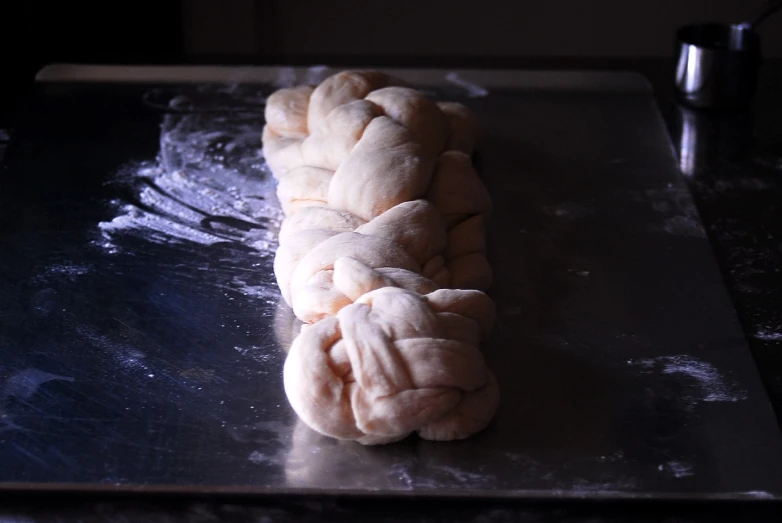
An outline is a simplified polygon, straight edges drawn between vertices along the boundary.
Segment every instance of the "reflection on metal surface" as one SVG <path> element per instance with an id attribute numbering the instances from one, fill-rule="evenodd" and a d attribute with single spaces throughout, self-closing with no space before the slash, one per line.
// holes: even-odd
<path id="1" fill-rule="evenodd" d="M 695 176 L 700 169 L 707 163 L 709 153 L 716 147 L 728 158 L 734 161 L 741 161 L 754 154 L 753 117 L 749 111 L 726 112 L 719 114 L 704 112 L 681 105 L 676 105 L 671 133 L 678 159 L 679 167 L 682 173 L 689 177 Z"/>
<path id="2" fill-rule="evenodd" d="M 694 115 L 688 111 L 682 111 L 682 115 L 680 135 L 678 146 L 679 167 L 682 173 L 691 177 L 695 172 L 698 159 L 697 155 L 698 151 L 698 131 Z"/>
<path id="3" fill-rule="evenodd" d="M 680 79 L 681 88 L 689 92 L 698 90 L 702 88 L 703 80 L 703 74 L 701 70 L 702 65 L 701 60 L 701 50 L 696 48 L 688 48 L 686 53 L 680 54 L 676 68 L 676 77 Z"/>
<path id="4" fill-rule="evenodd" d="M 479 164 L 496 210 L 489 231 L 489 254 L 498 284 L 492 289 L 500 320 L 485 353 L 506 398 L 489 429 L 465 441 L 442 443 L 410 439 L 380 448 L 323 438 L 299 423 L 287 402 L 280 377 L 286 349 L 300 325 L 278 298 L 269 247 L 258 250 L 222 219 L 220 241 L 199 242 L 152 228 L 114 229 L 107 248 L 98 223 L 110 223 L 130 202 L 144 212 L 167 206 L 166 219 L 200 231 L 204 201 L 219 218 L 246 211 L 241 199 L 266 175 L 253 157 L 240 176 L 228 172 L 234 164 L 216 160 L 232 139 L 252 131 L 252 118 L 240 111 L 182 121 L 142 102 L 151 85 L 113 89 L 74 85 L 45 87 L 38 101 L 46 109 L 32 115 L 21 136 L 30 147 L 8 157 L 11 175 L 0 181 L 0 209 L 7 209 L 13 234 L 2 238 L 5 255 L 0 260 L 0 372 L 4 378 L 30 367 L 74 380 L 46 383 L 23 401 L 15 396 L 0 407 L 15 422 L 0 447 L 0 483 L 115 485 L 119 488 L 234 490 L 263 493 L 300 492 L 551 497 L 746 497 L 747 491 L 782 497 L 782 445 L 741 330 L 649 93 L 632 89 L 621 95 L 597 87 L 565 89 L 559 77 L 529 89 L 489 89 L 486 97 L 469 98 L 462 87 L 447 93 L 475 108 L 487 130 Z M 111 177 L 129 162 L 155 162 L 161 146 L 160 122 L 184 143 L 193 143 L 210 153 L 164 157 L 176 168 L 159 172 L 159 190 L 139 198 L 151 186 Z M 235 192 L 214 183 L 236 179 Z M 219 104 L 231 100 L 220 85 Z M 188 132 L 206 139 L 186 142 Z M 201 86 L 204 104 L 212 98 Z"/>

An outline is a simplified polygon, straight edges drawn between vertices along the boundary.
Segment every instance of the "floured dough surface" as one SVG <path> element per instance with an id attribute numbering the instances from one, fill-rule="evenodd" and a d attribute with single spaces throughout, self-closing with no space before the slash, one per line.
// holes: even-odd
<path id="1" fill-rule="evenodd" d="M 278 196 L 286 216 L 282 224 L 274 269 L 283 297 L 304 325 L 293 341 L 284 368 L 284 387 L 291 405 L 304 423 L 326 436 L 368 444 L 390 443 L 416 433 L 429 440 L 463 439 L 485 428 L 496 412 L 500 391 L 481 354 L 481 345 L 492 331 L 495 305 L 485 293 L 493 280 L 486 254 L 485 227 L 491 211 L 491 200 L 470 160 L 480 136 L 476 117 L 466 106 L 453 102 L 435 102 L 396 78 L 374 71 L 343 71 L 314 86 L 300 86 L 278 90 L 267 101 L 262 151 L 278 183 Z"/>

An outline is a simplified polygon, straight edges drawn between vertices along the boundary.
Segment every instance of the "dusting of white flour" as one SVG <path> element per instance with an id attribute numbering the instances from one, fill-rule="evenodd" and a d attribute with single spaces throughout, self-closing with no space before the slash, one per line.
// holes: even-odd
<path id="1" fill-rule="evenodd" d="M 112 240 L 119 234 L 136 233 L 151 241 L 162 243 L 181 241 L 207 245 L 223 242 L 238 242 L 267 253 L 274 253 L 281 212 L 275 195 L 276 185 L 264 161 L 261 149 L 262 114 L 263 98 L 255 92 L 236 102 L 244 110 L 232 112 L 199 109 L 197 98 L 179 94 L 169 102 L 170 108 L 187 108 L 187 112 L 166 114 L 162 123 L 159 155 L 155 161 L 126 166 L 112 182 L 129 186 L 134 196 L 111 202 L 117 214 L 113 219 L 98 224 L 103 236 L 100 246 L 111 251 L 114 247 Z"/>
<path id="2" fill-rule="evenodd" d="M 573 220 L 594 214 L 594 209 L 571 202 L 562 202 L 555 205 L 548 205 L 541 208 L 544 213 L 548 216 L 565 220 Z"/>
<path id="3" fill-rule="evenodd" d="M 779 497 L 766 491 L 747 491 L 740 493 L 745 497 L 756 499 L 776 499 Z"/>
<path id="4" fill-rule="evenodd" d="M 58 281 L 67 280 L 73 281 L 79 277 L 87 274 L 94 268 L 88 264 L 79 264 L 71 262 L 65 262 L 63 263 L 57 263 L 50 265 L 43 271 L 32 279 L 33 283 L 46 284 L 54 280 Z"/>
<path id="5" fill-rule="evenodd" d="M 690 236 L 700 238 L 705 238 L 705 233 L 701 226 L 696 219 L 691 216 L 675 216 L 670 218 L 666 218 L 663 223 L 663 230 L 670 234 L 680 236 Z"/>
<path id="6" fill-rule="evenodd" d="M 679 355 L 629 360 L 628 364 L 640 367 L 645 372 L 660 372 L 664 374 L 677 374 L 686 376 L 695 380 L 698 385 L 699 393 L 693 400 L 707 402 L 734 402 L 747 399 L 747 392 L 725 377 L 712 364 L 687 355 Z"/>
<path id="7" fill-rule="evenodd" d="M 474 98 L 485 97 L 489 94 L 488 90 L 483 87 L 465 79 L 456 72 L 452 71 L 445 74 L 445 80 L 465 90 L 470 98 Z"/>
<path id="8" fill-rule="evenodd" d="M 753 336 L 754 338 L 765 341 L 782 341 L 782 325 L 776 328 L 778 329 L 759 329 Z"/>
<path id="9" fill-rule="evenodd" d="M 658 466 L 658 471 L 664 472 L 677 478 L 682 478 L 690 476 L 694 474 L 692 465 L 684 462 L 672 460 Z"/>
<path id="10" fill-rule="evenodd" d="M 706 234 L 699 220 L 698 213 L 687 187 L 667 183 L 665 187 L 647 190 L 642 192 L 632 190 L 630 196 L 639 202 L 650 201 L 653 209 L 662 216 L 662 224 L 653 226 L 653 232 L 662 232 L 676 236 L 681 236 L 697 238 L 706 238 Z"/>

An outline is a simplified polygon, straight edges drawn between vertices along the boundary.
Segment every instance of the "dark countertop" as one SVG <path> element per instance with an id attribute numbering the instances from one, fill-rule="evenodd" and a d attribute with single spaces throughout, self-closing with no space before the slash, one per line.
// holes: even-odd
<path id="1" fill-rule="evenodd" d="M 680 162 L 680 166 L 688 181 L 702 220 L 707 230 L 726 283 L 734 301 L 757 365 L 778 420 L 782 418 L 782 279 L 782 207 L 782 80 L 782 61 L 769 63 L 762 75 L 760 87 L 751 111 L 742 113 L 702 114 L 671 105 L 663 110 Z"/>
<path id="2" fill-rule="evenodd" d="M 734 301 L 760 373 L 778 419 L 782 419 L 782 311 L 778 304 L 782 302 L 782 218 L 779 203 L 782 199 L 782 59 L 767 62 L 760 79 L 760 87 L 751 111 L 743 113 L 701 114 L 675 106 L 670 85 L 672 63 L 668 60 L 529 60 L 506 59 L 489 61 L 476 59 L 445 66 L 510 68 L 635 70 L 645 75 L 654 87 L 660 107 L 671 132 L 672 139 L 729 290 Z M 250 498 L 200 500 L 118 497 L 87 498 L 75 495 L 47 498 L 45 505 L 31 495 L 0 500 L 0 523 L 8 521 L 246 521 L 372 520 L 387 521 L 522 521 L 537 522 L 560 521 L 578 522 L 619 521 L 782 521 L 782 506 L 768 502 L 695 504 L 653 503 L 541 503 L 461 501 L 438 502 L 422 500 L 406 502 L 300 499 L 288 498 L 263 506 L 253 505 Z M 350 66 L 348 61 L 307 58 L 294 61 Z M 373 65 L 411 65 L 408 60 L 373 60 Z M 417 65 L 433 65 L 424 61 Z"/>

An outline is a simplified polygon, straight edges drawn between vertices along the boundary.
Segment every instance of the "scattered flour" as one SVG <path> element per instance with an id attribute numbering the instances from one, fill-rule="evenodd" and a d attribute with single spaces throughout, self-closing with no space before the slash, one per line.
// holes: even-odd
<path id="1" fill-rule="evenodd" d="M 663 223 L 663 230 L 668 233 L 679 236 L 690 236 L 700 238 L 705 238 L 706 236 L 704 230 L 698 221 L 692 216 L 681 215 L 665 219 Z"/>
<path id="2" fill-rule="evenodd" d="M 690 216 L 696 216 L 697 212 L 689 190 L 683 186 L 676 186 L 669 182 L 664 188 L 649 189 L 644 192 L 645 197 L 650 200 L 654 209 L 659 212 L 666 213 L 672 213 Z"/>
<path id="3" fill-rule="evenodd" d="M 60 277 L 64 276 L 73 277 L 84 275 L 90 272 L 92 266 L 69 263 L 53 264 L 47 268 L 46 273 L 49 275 L 56 275 Z"/>
<path id="4" fill-rule="evenodd" d="M 181 109 L 165 115 L 162 123 L 159 155 L 155 161 L 138 163 L 124 167 L 111 183 L 129 187 L 132 196 L 111 201 L 117 215 L 112 219 L 98 224 L 103 237 L 95 244 L 110 252 L 117 252 L 113 241 L 117 235 L 135 233 L 150 241 L 161 243 L 187 242 L 205 245 L 227 242 L 241 243 L 269 255 L 276 250 L 277 234 L 282 214 L 276 199 L 276 184 L 264 161 L 261 149 L 262 107 L 265 99 L 257 93 L 229 93 L 238 109 L 230 110 L 230 102 L 222 101 L 217 111 L 208 93 L 174 96 L 168 104 L 170 110 Z M 227 93 L 214 91 L 213 98 L 219 98 Z M 280 82 L 284 84 L 286 71 L 282 68 Z"/>
<path id="5" fill-rule="evenodd" d="M 562 219 L 570 220 L 588 216 L 594 213 L 594 210 L 571 202 L 563 202 L 556 205 L 543 206 L 542 209 L 546 215 Z"/>
<path id="6" fill-rule="evenodd" d="M 84 339 L 93 344 L 92 348 L 106 354 L 112 358 L 118 366 L 127 371 L 139 371 L 148 375 L 151 370 L 144 362 L 146 355 L 137 349 L 122 342 L 117 341 L 99 332 L 92 327 L 85 325 L 78 325 L 77 330 L 78 334 Z"/>
<path id="7" fill-rule="evenodd" d="M 727 192 L 746 191 L 750 192 L 767 190 L 775 188 L 774 187 L 773 183 L 765 179 L 757 178 L 747 178 L 737 177 L 729 181 L 727 180 L 717 180 L 713 186 L 713 191 L 721 193 Z"/>
<path id="8" fill-rule="evenodd" d="M 494 479 L 493 475 L 480 474 L 455 467 L 442 465 L 437 465 L 432 467 L 432 470 L 444 473 L 454 480 L 460 483 L 468 483 L 472 484 L 489 482 Z"/>
<path id="9" fill-rule="evenodd" d="M 232 281 L 232 286 L 242 294 L 249 297 L 260 299 L 271 305 L 277 304 L 281 296 L 279 289 L 276 285 L 272 286 L 266 285 L 252 285 L 245 281 L 240 276 L 235 276 Z"/>
<path id="10" fill-rule="evenodd" d="M 747 491 L 740 493 L 745 496 L 756 499 L 775 499 L 778 497 L 766 491 Z"/>
<path id="11" fill-rule="evenodd" d="M 607 481 L 597 482 L 580 479 L 575 480 L 572 485 L 561 489 L 561 496 L 591 497 L 595 495 L 601 496 L 618 493 L 625 493 L 637 489 L 636 483 L 633 479 L 627 478 L 620 481 Z"/>
<path id="12" fill-rule="evenodd" d="M 694 474 L 692 465 L 691 464 L 679 461 L 670 461 L 661 466 L 663 470 L 677 478 L 681 478 L 691 476 Z"/>
<path id="13" fill-rule="evenodd" d="M 259 363 L 268 363 L 274 361 L 274 355 L 264 350 L 264 348 L 260 346 L 248 346 L 250 347 L 235 346 L 234 348 L 241 356 L 246 356 Z"/>
<path id="14" fill-rule="evenodd" d="M 756 332 L 753 336 L 754 338 L 766 341 L 782 341 L 782 327 L 778 328 L 780 329 L 775 330 L 761 329 Z"/>
<path id="15" fill-rule="evenodd" d="M 680 374 L 692 378 L 698 383 L 701 393 L 696 400 L 706 402 L 734 402 L 747 399 L 747 393 L 738 387 L 736 383 L 729 382 L 715 367 L 708 363 L 687 355 L 669 356 L 631 360 L 627 363 L 642 368 L 646 372 L 660 371 L 664 374 Z"/>
<path id="16" fill-rule="evenodd" d="M 58 263 L 47 266 L 39 273 L 31 279 L 31 282 L 42 285 L 49 285 L 55 282 L 59 282 L 63 280 L 74 281 L 79 277 L 88 274 L 94 267 L 88 264 L 78 264 L 70 262 L 64 263 Z"/>
<path id="17" fill-rule="evenodd" d="M 396 477 L 399 482 L 405 487 L 411 489 L 415 487 L 415 484 L 413 479 L 410 475 L 407 470 L 402 467 L 397 466 L 392 468 L 392 469 L 389 473 Z"/>
<path id="18" fill-rule="evenodd" d="M 467 94 L 470 98 L 485 97 L 489 94 L 488 90 L 461 77 L 457 72 L 452 71 L 445 74 L 445 80 L 466 90 Z"/>
<path id="19" fill-rule="evenodd" d="M 706 233 L 702 226 L 695 206 L 690 193 L 686 187 L 669 183 L 665 187 L 657 189 L 651 189 L 644 191 L 629 191 L 629 196 L 638 202 L 650 203 L 654 211 L 663 215 L 663 221 L 661 225 L 653 225 L 652 232 L 662 232 L 673 235 L 700 238 L 706 238 Z"/>
<path id="20" fill-rule="evenodd" d="M 259 465 L 265 462 L 267 458 L 264 454 L 258 451 L 252 451 L 248 457 L 249 461 L 253 463 L 254 464 Z"/>

